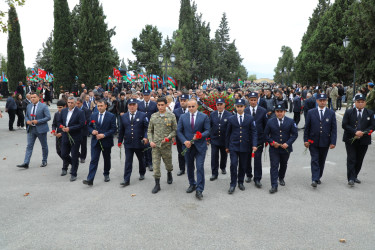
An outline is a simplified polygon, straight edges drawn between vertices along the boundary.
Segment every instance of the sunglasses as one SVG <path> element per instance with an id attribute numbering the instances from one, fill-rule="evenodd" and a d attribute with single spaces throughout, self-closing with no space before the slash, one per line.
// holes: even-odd
<path id="1" fill-rule="evenodd" d="M 186 106 L 189 108 L 194 108 L 196 106 Z"/>

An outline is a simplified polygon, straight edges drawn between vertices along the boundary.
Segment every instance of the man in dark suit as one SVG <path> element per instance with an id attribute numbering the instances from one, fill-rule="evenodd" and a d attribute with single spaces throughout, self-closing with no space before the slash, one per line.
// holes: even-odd
<path id="1" fill-rule="evenodd" d="M 354 183 L 360 183 L 362 182 L 358 179 L 358 175 L 361 169 L 363 161 L 367 151 L 368 147 L 371 143 L 371 132 L 369 131 L 375 130 L 375 117 L 374 112 L 366 108 L 366 98 L 364 94 L 360 94 L 355 96 L 355 108 L 346 110 L 343 119 L 342 123 L 342 127 L 344 130 L 343 140 L 345 143 L 347 154 L 347 173 L 348 185 L 354 186 Z"/>
<path id="2" fill-rule="evenodd" d="M 82 133 L 81 131 L 85 124 L 85 119 L 84 112 L 76 107 L 76 101 L 75 97 L 69 97 L 67 103 L 69 107 L 62 110 L 57 122 L 58 126 L 62 128 L 62 142 L 61 153 L 63 160 L 62 176 L 67 175 L 67 167 L 70 163 L 72 165 L 71 172 L 71 176 L 70 181 L 72 182 L 77 179 L 77 173 L 79 165 L 79 149 L 82 139 Z"/>
<path id="3" fill-rule="evenodd" d="M 56 145 L 56 152 L 63 161 L 64 164 L 67 164 L 65 163 L 61 153 L 62 136 L 62 132 L 63 133 L 61 128 L 59 128 L 58 123 L 59 117 L 61 114 L 62 109 L 66 108 L 66 102 L 63 100 L 59 100 L 57 103 L 57 111 L 54 115 L 54 118 L 52 124 L 52 132 L 55 131 L 53 134 L 56 138 L 55 147 Z M 66 175 L 66 171 L 63 171 L 61 175 L 62 176 Z M 64 165 L 63 168 L 64 169 L 68 169 L 68 165 Z M 71 159 L 68 161 L 66 162 L 71 162 Z"/>
<path id="4" fill-rule="evenodd" d="M 144 112 L 149 121 L 150 121 L 151 115 L 157 112 L 158 112 L 157 104 L 155 102 L 151 101 L 150 100 L 150 90 L 144 90 L 143 94 L 144 96 L 144 101 L 139 102 L 138 107 L 138 111 Z M 151 150 L 147 150 L 144 154 L 144 160 L 145 166 L 149 168 L 149 171 L 153 171 L 152 160 L 152 152 Z M 146 148 L 150 147 L 150 146 L 149 142 L 143 146 Z"/>
<path id="5" fill-rule="evenodd" d="M 301 94 L 300 92 L 296 92 L 296 96 L 293 99 L 293 112 L 294 114 L 293 118 L 294 122 L 297 126 L 298 128 L 298 124 L 301 119 L 301 113 L 302 109 L 301 102 Z"/>
<path id="6" fill-rule="evenodd" d="M 82 100 L 83 102 L 83 107 L 84 107 L 90 110 L 91 104 L 90 97 L 87 93 L 85 96 L 84 94 L 84 99 Z"/>
<path id="7" fill-rule="evenodd" d="M 258 105 L 258 95 L 255 91 L 249 94 L 249 100 L 250 106 L 245 109 L 245 113 L 251 115 L 254 119 L 256 124 L 257 136 L 257 150 L 254 157 L 254 180 L 255 186 L 259 188 L 263 185 L 261 184 L 262 172 L 262 160 L 261 160 L 265 139 L 264 134 L 264 130 L 268 121 L 267 110 L 263 108 Z M 247 163 L 246 174 L 247 176 L 245 180 L 247 183 L 251 183 L 252 173 L 252 167 L 251 163 L 253 155 L 249 154 L 248 165 Z"/>
<path id="8" fill-rule="evenodd" d="M 270 171 L 271 179 L 271 186 L 270 193 L 272 194 L 278 191 L 278 185 L 277 178 L 281 186 L 285 186 L 285 180 L 284 182 L 285 175 L 287 168 L 288 160 L 293 149 L 292 145 L 298 137 L 298 132 L 297 127 L 293 120 L 285 116 L 286 110 L 283 105 L 277 105 L 275 108 L 276 117 L 272 118 L 268 121 L 264 132 L 266 140 L 270 146 L 269 151 L 271 167 Z"/>
<path id="9" fill-rule="evenodd" d="M 128 112 L 121 116 L 119 135 L 118 142 L 118 146 L 121 148 L 122 143 L 124 142 L 125 152 L 125 160 L 124 181 L 120 184 L 125 187 L 129 185 L 132 171 L 133 163 L 133 157 L 135 153 L 138 159 L 139 171 L 140 176 L 138 180 L 144 180 L 144 176 L 146 172 L 146 169 L 144 165 L 143 155 L 144 145 L 148 143 L 147 134 L 148 125 L 149 121 L 145 113 L 137 111 L 138 105 L 136 99 L 130 99 L 128 102 Z"/>
<path id="10" fill-rule="evenodd" d="M 321 184 L 321 178 L 323 174 L 326 159 L 329 149 L 334 149 L 336 144 L 337 138 L 337 126 L 335 112 L 331 110 L 326 108 L 328 96 L 324 94 L 319 94 L 316 99 L 318 104 L 318 108 L 311 109 L 307 115 L 304 134 L 304 146 L 309 149 L 311 157 L 312 186 L 316 188 L 318 184 Z"/>
<path id="11" fill-rule="evenodd" d="M 187 163 L 187 167 L 189 183 L 190 185 L 186 192 L 191 193 L 196 189 L 196 196 L 199 200 L 203 198 L 203 192 L 205 183 L 204 166 L 205 157 L 207 149 L 206 139 L 210 134 L 210 122 L 208 116 L 198 111 L 198 105 L 197 101 L 193 99 L 188 102 L 189 113 L 181 115 L 178 123 L 177 134 L 179 140 L 184 143 L 183 150 L 188 147 L 188 149 L 185 155 L 185 159 Z M 195 167 L 194 164 L 196 160 L 197 182 L 195 181 L 194 174 Z M 197 139 L 196 132 L 200 132 L 202 135 L 202 139 Z M 190 141 L 194 140 L 194 144 Z"/>
<path id="12" fill-rule="evenodd" d="M 80 157 L 80 163 L 85 163 L 85 161 L 87 154 L 87 138 L 89 133 L 88 132 L 88 126 L 90 122 L 91 112 L 91 110 L 83 106 L 85 102 L 80 98 L 77 98 L 77 103 L 76 101 L 77 108 L 83 111 L 84 112 L 85 120 L 85 124 L 83 128 L 82 129 L 82 138 L 80 148 L 79 159 Z"/>
<path id="13" fill-rule="evenodd" d="M 248 160 L 248 155 L 251 154 L 251 150 L 256 153 L 257 149 L 257 136 L 256 125 L 254 119 L 251 115 L 244 113 L 245 106 L 245 102 L 241 99 L 237 99 L 235 104 L 237 113 L 228 119 L 228 123 L 226 133 L 226 152 L 230 154 L 230 166 L 231 178 L 230 187 L 227 193 L 232 194 L 235 190 L 238 178 L 238 186 L 241 191 L 246 190 L 243 184 Z"/>
<path id="14" fill-rule="evenodd" d="M 93 113 L 90 119 L 91 121 L 88 128 L 89 129 L 89 133 L 93 135 L 91 142 L 91 159 L 89 168 L 89 172 L 86 180 L 83 180 L 83 183 L 92 187 L 98 166 L 99 158 L 101 153 L 103 154 L 104 162 L 104 181 L 109 183 L 110 179 L 109 175 L 111 167 L 111 149 L 114 145 L 113 140 L 113 136 L 116 131 L 116 117 L 111 113 L 106 111 L 107 107 L 107 103 L 103 100 L 97 100 L 97 106 L 98 112 Z"/>
<path id="15" fill-rule="evenodd" d="M 267 104 L 265 100 L 263 99 L 265 98 L 259 97 L 258 100 L 257 105 L 265 109 L 267 109 Z M 259 96 L 259 93 L 255 91 L 257 93 L 258 93 Z M 250 97 L 250 94 L 249 95 Z"/>
<path id="16" fill-rule="evenodd" d="M 222 174 L 226 174 L 227 157 L 225 140 L 226 136 L 226 132 L 228 120 L 232 115 L 231 113 L 225 110 L 225 100 L 220 98 L 216 100 L 216 104 L 217 110 L 210 114 L 210 124 L 211 130 L 210 128 L 211 158 L 211 165 L 212 175 L 210 181 L 216 180 L 218 176 L 219 162 L 219 151 L 220 153 L 220 167 Z"/>
<path id="17" fill-rule="evenodd" d="M 38 138 L 42 146 L 43 158 L 42 163 L 40 167 L 47 167 L 48 150 L 47 137 L 47 133 L 49 130 L 48 126 L 48 122 L 51 118 L 48 108 L 45 104 L 39 102 L 39 96 L 35 93 L 31 93 L 31 100 L 32 104 L 28 104 L 25 118 L 27 126 L 27 147 L 26 149 L 24 163 L 16 167 L 28 169 L 36 138 Z"/>
<path id="18" fill-rule="evenodd" d="M 182 152 L 182 148 L 183 142 L 181 142 L 176 136 L 176 140 L 178 155 L 179 171 L 177 174 L 177 176 L 181 176 L 181 175 L 185 174 L 185 170 L 186 164 L 185 157 L 181 154 Z M 176 109 L 174 109 L 173 113 L 175 114 L 177 123 L 178 123 L 180 116 L 188 112 L 187 105 L 189 98 L 189 96 L 184 94 L 180 96 L 180 103 L 181 107 Z"/>
<path id="19" fill-rule="evenodd" d="M 309 110 L 316 108 L 316 101 L 314 97 L 313 97 L 311 93 L 309 93 L 307 94 L 307 98 L 304 102 L 304 106 L 303 108 L 304 114 L 305 122 L 306 124 L 307 115 Z"/>

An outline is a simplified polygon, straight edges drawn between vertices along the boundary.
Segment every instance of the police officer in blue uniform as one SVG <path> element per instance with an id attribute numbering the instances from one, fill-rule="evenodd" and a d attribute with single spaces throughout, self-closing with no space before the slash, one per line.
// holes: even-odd
<path id="1" fill-rule="evenodd" d="M 367 151 L 368 147 L 371 143 L 371 137 L 369 134 L 371 130 L 375 130 L 375 117 L 374 112 L 370 110 L 365 108 L 366 104 L 366 96 L 362 94 L 355 95 L 355 108 L 346 110 L 343 119 L 342 123 L 342 127 L 344 130 L 343 140 L 345 143 L 347 154 L 347 173 L 348 185 L 352 187 L 356 183 L 360 184 L 362 182 L 358 179 L 358 175 L 361 169 L 363 161 Z"/>
<path id="2" fill-rule="evenodd" d="M 182 151 L 182 146 L 183 142 L 181 142 L 176 136 L 176 140 L 178 155 L 179 171 L 177 174 L 177 176 L 181 176 L 181 175 L 185 174 L 186 164 L 185 157 L 181 154 L 183 150 Z M 187 104 L 189 99 L 189 95 L 183 94 L 180 97 L 180 107 L 174 110 L 173 113 L 175 114 L 177 123 L 177 125 L 180 117 L 180 116 L 188 112 Z"/>
<path id="3" fill-rule="evenodd" d="M 321 178 L 323 174 L 326 159 L 329 149 L 334 149 L 336 144 L 337 138 L 337 126 L 335 112 L 327 108 L 326 107 L 328 98 L 326 94 L 318 94 L 316 100 L 317 100 L 318 108 L 316 108 L 309 110 L 307 115 L 306 120 L 304 135 L 304 143 L 305 147 L 309 149 L 311 157 L 312 187 L 316 188 L 318 184 L 321 184 Z"/>
<path id="4" fill-rule="evenodd" d="M 222 174 L 226 174 L 226 170 L 227 158 L 225 138 L 226 138 L 226 132 L 228 120 L 232 115 L 231 113 L 225 110 L 225 100 L 221 98 L 216 100 L 216 104 L 217 110 L 210 114 L 211 140 L 210 139 L 211 147 L 211 164 L 212 176 L 210 177 L 210 181 L 216 180 L 218 176 L 219 162 L 219 151 L 220 153 L 220 167 Z"/>
<path id="5" fill-rule="evenodd" d="M 296 96 L 293 99 L 293 111 L 294 115 L 293 119 L 297 126 L 298 126 L 299 122 L 300 122 L 300 118 L 302 109 L 301 97 L 300 92 L 296 92 Z"/>
<path id="6" fill-rule="evenodd" d="M 150 121 L 151 115 L 157 112 L 158 112 L 157 106 L 156 102 L 150 101 L 150 94 L 151 94 L 150 90 L 144 90 L 143 94 L 144 96 L 144 100 L 139 102 L 138 105 L 138 111 L 144 112 L 149 121 Z M 153 171 L 152 160 L 152 150 L 148 150 L 144 152 L 144 164 L 147 169 L 148 166 L 149 170 L 149 171 Z M 150 144 L 148 143 L 144 145 L 144 148 L 149 148 Z"/>
<path id="7" fill-rule="evenodd" d="M 284 182 L 285 175 L 287 168 L 288 161 L 290 154 L 293 150 L 292 145 L 298 136 L 298 132 L 297 127 L 292 119 L 285 116 L 286 111 L 284 105 L 277 105 L 275 108 L 276 117 L 272 118 L 268 121 L 264 132 L 266 140 L 270 145 L 269 151 L 271 167 L 270 172 L 271 182 L 271 186 L 270 193 L 272 194 L 278 191 L 278 185 L 277 178 L 281 186 L 285 186 L 285 180 Z"/>
<path id="8" fill-rule="evenodd" d="M 228 191 L 229 195 L 234 193 L 237 182 L 238 177 L 238 186 L 241 191 L 245 190 L 243 183 L 248 160 L 251 150 L 256 153 L 257 147 L 257 136 L 256 125 L 253 117 L 249 115 L 244 113 L 245 105 L 245 101 L 242 99 L 237 99 L 235 104 L 236 108 L 237 114 L 232 116 L 228 119 L 226 134 L 226 152 L 230 154 L 230 162 L 231 180 L 230 187 Z"/>
<path id="9" fill-rule="evenodd" d="M 128 112 L 121 116 L 119 137 L 118 140 L 118 146 L 121 147 L 121 144 L 124 143 L 125 151 L 125 160 L 124 181 L 120 184 L 124 187 L 130 185 L 130 179 L 132 171 L 133 163 L 133 157 L 135 153 L 137 157 L 139 164 L 139 173 L 140 175 L 139 180 L 144 180 L 144 176 L 146 171 L 143 158 L 144 152 L 144 145 L 148 143 L 147 134 L 148 127 L 149 121 L 146 114 L 140 111 L 137 111 L 138 104 L 136 99 L 129 99 L 128 104 Z"/>
<path id="10" fill-rule="evenodd" d="M 250 106 L 245 109 L 245 113 L 251 115 L 254 119 L 256 124 L 257 136 L 258 140 L 257 145 L 257 150 L 254 157 L 254 183 L 257 188 L 261 188 L 262 184 L 261 185 L 262 171 L 262 160 L 261 160 L 265 139 L 264 134 L 264 130 L 268 121 L 267 110 L 258 105 L 258 94 L 255 92 L 253 92 L 248 95 L 249 97 L 249 102 Z M 250 184 L 252 176 L 252 156 L 250 153 L 249 156 L 246 173 L 246 177 L 245 181 Z"/>

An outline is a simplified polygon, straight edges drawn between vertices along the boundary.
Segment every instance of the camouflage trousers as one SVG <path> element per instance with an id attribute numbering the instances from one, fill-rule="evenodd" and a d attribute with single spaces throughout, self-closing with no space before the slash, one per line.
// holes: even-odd
<path id="1" fill-rule="evenodd" d="M 331 98 L 331 101 L 333 109 L 336 110 L 337 108 L 337 98 Z"/>
<path id="2" fill-rule="evenodd" d="M 156 147 L 152 149 L 152 161 L 153 165 L 154 177 L 155 179 L 159 179 L 161 177 L 161 173 L 160 168 L 161 158 L 162 158 L 167 171 L 169 172 L 173 171 L 172 158 L 172 152 L 171 147 L 172 147 L 171 143 L 165 143 L 160 147 Z"/>

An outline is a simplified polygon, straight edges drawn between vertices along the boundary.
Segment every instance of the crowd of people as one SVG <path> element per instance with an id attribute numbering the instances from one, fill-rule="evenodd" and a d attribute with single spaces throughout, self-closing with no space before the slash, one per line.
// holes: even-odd
<path id="1" fill-rule="evenodd" d="M 230 174 L 231 178 L 228 193 L 233 194 L 237 185 L 240 190 L 245 190 L 244 182 L 250 183 L 253 179 L 256 187 L 262 188 L 262 152 L 269 146 L 271 183 L 270 193 L 276 193 L 279 185 L 284 186 L 288 161 L 293 151 L 293 144 L 298 136 L 298 125 L 303 114 L 305 120 L 303 142 L 311 156 L 312 187 L 316 188 L 320 184 L 328 151 L 336 148 L 337 136 L 336 111 L 341 109 L 343 101 L 347 103 L 347 107 L 342 124 L 345 145 L 347 150 L 347 166 L 348 184 L 360 183 L 358 176 L 368 147 L 371 143 L 371 134 L 375 127 L 375 95 L 374 84 L 370 82 L 364 87 L 358 87 L 355 94 L 351 87 L 344 87 L 340 84 L 309 86 L 294 85 L 289 87 L 278 84 L 257 84 L 249 83 L 242 86 L 235 84 L 203 83 L 194 89 L 165 87 L 153 90 L 145 90 L 141 83 L 125 86 L 122 82 L 114 84 L 99 85 L 90 90 L 83 83 L 79 91 L 74 92 L 66 91 L 60 94 L 57 103 L 57 111 L 54 115 L 52 125 L 52 133 L 56 138 L 56 151 L 62 160 L 62 176 L 67 175 L 70 167 L 70 181 L 76 181 L 79 163 L 84 163 L 87 156 L 87 139 L 91 137 L 91 154 L 89 172 L 83 183 L 92 187 L 94 181 L 100 155 L 104 157 L 104 182 L 110 182 L 111 158 L 111 150 L 117 138 L 117 146 L 125 149 L 125 162 L 123 187 L 130 185 L 134 153 L 137 157 L 139 169 L 139 180 L 144 180 L 146 171 L 154 171 L 155 185 L 151 193 L 158 193 L 161 189 L 160 181 L 161 177 L 160 164 L 162 158 L 167 171 L 167 184 L 173 184 L 172 145 L 177 145 L 179 167 L 178 176 L 184 175 L 187 171 L 189 185 L 186 192 L 191 193 L 195 191 L 197 199 L 202 199 L 205 183 L 204 167 L 206 154 L 209 144 L 211 148 L 211 182 L 218 178 L 220 168 L 222 174 L 226 174 L 228 154 L 230 159 Z M 48 121 L 52 119 L 49 110 L 53 89 L 42 83 L 37 94 L 31 86 L 20 88 L 7 99 L 6 111 L 9 115 L 9 130 L 13 131 L 13 123 L 17 114 L 17 128 L 27 130 L 27 145 L 24 162 L 16 167 L 28 169 L 36 137 L 41 142 L 43 154 L 41 167 L 47 167 L 48 153 L 47 134 L 49 130 Z M 223 92 L 227 93 L 234 100 L 235 110 L 228 113 L 225 100 L 220 98 L 215 101 L 215 110 L 210 109 L 209 116 L 199 111 L 198 107 L 209 108 L 204 104 L 208 95 Z M 293 120 L 285 115 L 287 111 L 293 113 Z"/>

